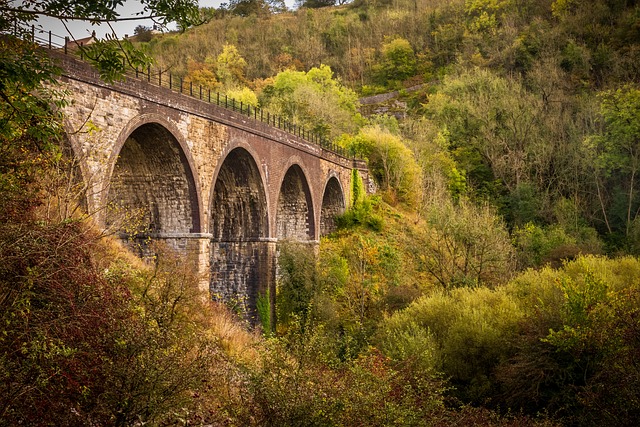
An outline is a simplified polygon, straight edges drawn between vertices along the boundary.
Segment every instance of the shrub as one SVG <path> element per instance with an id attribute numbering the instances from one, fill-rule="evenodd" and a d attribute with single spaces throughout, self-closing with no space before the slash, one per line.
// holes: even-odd
<path id="1" fill-rule="evenodd" d="M 467 402 L 480 403 L 498 392 L 492 372 L 498 365 L 514 354 L 513 340 L 523 313 L 514 300 L 500 288 L 495 290 L 484 288 L 460 288 L 448 292 L 442 291 L 420 298 L 408 307 L 385 320 L 381 327 L 379 342 L 383 352 L 398 361 L 402 360 L 433 372 L 441 372 L 451 379 L 451 383 L 455 388 L 455 395 Z"/>
<path id="2" fill-rule="evenodd" d="M 393 198 L 397 197 L 401 201 L 412 207 L 416 206 L 420 197 L 421 187 L 421 172 L 412 152 L 406 147 L 401 138 L 379 125 L 363 128 L 355 139 L 350 142 L 350 148 L 357 155 L 362 155 L 367 158 L 369 169 L 383 192 L 390 192 Z"/>
<path id="3" fill-rule="evenodd" d="M 510 283 L 507 289 L 527 311 L 521 325 L 517 343 L 518 351 L 514 357 L 498 368 L 497 377 L 504 388 L 503 404 L 533 413 L 543 410 L 576 425 L 627 425 L 634 422 L 640 412 L 640 387 L 640 374 L 637 368 L 640 349 L 634 337 L 638 334 L 637 320 L 639 296 L 640 262 L 634 258 L 622 258 L 614 260 L 586 255 L 568 263 L 560 270 L 528 271 Z"/>
<path id="4" fill-rule="evenodd" d="M 313 332 L 307 331 L 304 336 L 291 336 L 270 340 L 263 350 L 262 362 L 259 368 L 250 372 L 248 376 L 248 391 L 244 404 L 250 406 L 252 410 L 236 421 L 243 425 L 314 426 L 353 426 L 357 425 L 380 426 L 413 426 L 424 425 L 431 418 L 435 419 L 443 410 L 442 381 L 426 372 L 409 371 L 394 367 L 386 357 L 375 351 L 363 355 L 356 359 L 341 363 L 331 363 L 318 356 L 326 353 L 322 350 L 325 341 L 320 330 Z"/>
<path id="5" fill-rule="evenodd" d="M 0 335 L 0 405 L 3 421 L 8 424 L 69 425 L 105 424 L 128 425 L 138 421 L 157 423 L 171 418 L 174 410 L 191 405 L 190 393 L 201 388 L 208 369 L 216 357 L 217 347 L 207 334 L 199 334 L 206 326 L 201 300 L 197 297 L 197 283 L 184 264 L 160 249 L 155 268 L 149 269 L 138 262 L 133 265 L 123 256 L 114 257 L 110 248 L 99 240 L 99 234 L 80 222 L 67 221 L 62 223 L 46 224 L 32 222 L 5 224 L 0 228 L 0 284 L 2 328 Z"/>
<path id="6" fill-rule="evenodd" d="M 285 242 L 279 245 L 278 264 L 277 293 L 276 298 L 277 324 L 279 328 L 284 329 L 296 318 L 301 320 L 302 324 L 306 323 L 311 307 L 312 300 L 317 290 L 315 259 L 313 248 L 308 245 Z"/>

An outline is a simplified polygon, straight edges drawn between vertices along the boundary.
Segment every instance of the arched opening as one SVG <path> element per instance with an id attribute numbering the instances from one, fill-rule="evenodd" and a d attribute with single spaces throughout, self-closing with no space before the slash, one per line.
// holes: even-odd
<path id="1" fill-rule="evenodd" d="M 322 236 L 326 235 L 336 230 L 337 226 L 335 220 L 336 216 L 343 214 L 345 210 L 345 203 L 343 191 L 337 178 L 331 177 L 326 185 L 323 197 L 320 222 L 320 231 Z"/>
<path id="2" fill-rule="evenodd" d="M 287 172 L 282 182 L 278 199 L 277 212 L 277 228 L 276 230 L 278 239 L 282 239 L 302 241 L 311 240 L 315 237 L 315 228 L 311 198 L 309 187 L 307 181 L 301 168 L 297 165 L 293 165 Z"/>
<path id="3" fill-rule="evenodd" d="M 213 241 L 232 241 L 255 240 L 259 238 L 268 236 L 268 222 L 266 196 L 258 167 L 250 154 L 242 148 L 237 148 L 228 155 L 221 167 L 216 180 L 212 200 L 211 218 Z"/>
<path id="4" fill-rule="evenodd" d="M 149 123 L 141 126 L 132 132 L 123 145 L 113 170 L 108 193 L 108 209 L 105 222 L 108 228 L 114 228 L 124 234 L 147 235 L 173 233 L 200 233 L 200 228 L 197 196 L 194 178 L 185 155 L 173 134 L 159 124 Z"/>
<path id="5" fill-rule="evenodd" d="M 257 165 L 250 153 L 242 148 L 236 148 L 228 154 L 220 168 L 213 189 L 211 205 L 211 229 L 212 233 L 211 268 L 211 293 L 214 298 L 224 300 L 249 317 L 251 323 L 256 323 L 256 303 L 259 295 L 266 294 L 270 281 L 271 263 L 269 257 L 268 237 L 269 233 L 267 201 L 262 178 Z"/>

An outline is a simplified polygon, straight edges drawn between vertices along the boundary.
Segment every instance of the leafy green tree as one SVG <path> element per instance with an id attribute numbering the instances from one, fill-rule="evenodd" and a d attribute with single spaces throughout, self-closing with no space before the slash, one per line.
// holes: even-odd
<path id="1" fill-rule="evenodd" d="M 432 277 L 434 281 L 447 289 L 459 287 L 483 285 L 491 287 L 505 282 L 513 272 L 513 249 L 508 232 L 501 219 L 489 205 L 476 206 L 468 200 L 462 199 L 455 205 L 449 200 L 441 200 L 427 207 L 425 215 L 428 225 L 416 243 L 415 253 L 421 265 Z"/>
<path id="2" fill-rule="evenodd" d="M 227 6 L 230 11 L 235 15 L 246 17 L 253 15 L 264 15 L 270 13 L 270 9 L 269 5 L 270 1 L 264 0 L 230 0 Z"/>
<path id="3" fill-rule="evenodd" d="M 395 82 L 400 82 L 414 75 L 417 69 L 417 65 L 415 53 L 409 41 L 403 38 L 397 37 L 383 44 L 381 48 L 382 60 L 381 64 L 374 66 L 373 71 L 380 84 L 385 85 Z"/>
<path id="4" fill-rule="evenodd" d="M 247 87 L 244 87 L 240 89 L 230 89 L 226 91 L 226 95 L 236 100 L 237 103 L 240 102 L 245 106 L 257 107 L 259 103 L 257 95 L 252 90 Z"/>
<path id="5" fill-rule="evenodd" d="M 56 0 L 36 0 L 15 5 L 7 2 L 0 3 L 0 7 L 3 17 L 0 21 L 0 31 L 10 33 L 15 27 L 20 28 L 28 24 L 40 16 L 45 16 L 62 20 L 82 20 L 93 23 L 108 23 L 117 22 L 126 18 L 122 18 L 116 10 L 124 4 L 124 0 L 83 0 L 69 3 Z M 134 47 L 130 41 L 108 38 L 103 40 L 94 40 L 94 43 L 79 47 L 85 59 L 97 67 L 102 77 L 107 80 L 113 80 L 122 79 L 127 66 L 135 67 L 145 66 L 150 62 L 150 58 L 141 50 Z M 135 19 L 151 18 L 161 26 L 175 21 L 182 30 L 201 22 L 196 0 L 142 0 L 141 4 L 145 7 L 146 16 Z M 20 37 L 28 37 L 28 32 L 22 29 L 23 33 Z"/>
<path id="6" fill-rule="evenodd" d="M 284 331 L 293 323 L 298 322 L 303 328 L 310 319 L 310 315 L 314 295 L 317 291 L 317 282 L 314 255 L 312 249 L 301 244 L 288 243 L 279 244 L 278 267 L 278 280 L 276 300 L 277 318 L 276 322 L 280 330 Z"/>
<path id="7" fill-rule="evenodd" d="M 304 1 L 303 1 L 301 6 L 303 7 L 310 8 L 319 8 L 332 6 L 336 4 L 336 0 L 306 0 Z"/>
<path id="8" fill-rule="evenodd" d="M 593 160 L 592 166 L 600 198 L 603 218 L 610 234 L 616 231 L 622 232 L 625 236 L 629 236 L 634 221 L 637 217 L 640 204 L 636 188 L 640 169 L 640 90 L 633 86 L 626 86 L 620 89 L 604 92 L 602 96 L 601 112 L 604 122 L 604 129 L 602 133 L 587 138 L 586 147 Z M 618 211 L 616 219 L 615 207 L 607 202 L 604 193 L 607 189 L 602 187 L 602 183 L 610 180 L 621 182 L 626 198 L 622 212 Z"/>
<path id="9" fill-rule="evenodd" d="M 501 210 L 510 225 L 521 226 L 531 221 L 551 221 L 554 203 L 561 198 L 582 199 L 592 192 L 585 169 L 587 159 L 582 148 L 582 137 L 592 131 L 594 116 L 590 102 L 566 98 L 557 68 L 535 68 L 530 74 L 530 80 L 502 77 L 484 69 L 474 69 L 445 77 L 441 90 L 429 97 L 429 102 L 425 106 L 427 116 L 436 123 L 442 133 L 447 136 L 449 150 L 458 167 L 464 170 L 467 182 L 474 195 L 491 199 Z M 588 207 L 583 204 L 585 215 L 591 215 Z M 548 100 L 557 98 L 557 103 Z"/>
<path id="10" fill-rule="evenodd" d="M 152 29 L 146 26 L 140 25 L 138 25 L 134 30 L 134 34 L 136 37 L 137 41 L 142 42 L 149 42 L 152 38 Z"/>
<path id="11" fill-rule="evenodd" d="M 233 45 L 225 44 L 222 51 L 216 58 L 216 75 L 226 88 L 246 84 L 245 71 L 247 64 L 244 58 L 240 54 L 237 48 Z"/>
<path id="12" fill-rule="evenodd" d="M 465 11 L 471 19 L 470 26 L 474 30 L 482 32 L 488 32 L 495 31 L 498 25 L 499 20 L 516 4 L 514 0 L 465 0 Z"/>
<path id="13" fill-rule="evenodd" d="M 43 51 L 28 43 L 9 37 L 3 37 L 0 41 L 0 96 L 3 101 L 0 105 L 0 191 L 3 201 L 0 211 L 0 221 L 8 221 L 30 216 L 37 203 L 35 199 L 46 167 L 60 151 L 57 145 L 62 131 L 60 114 L 52 110 L 52 106 L 61 107 L 65 105 L 64 93 L 55 88 L 54 83 L 60 71 Z"/>
<path id="14" fill-rule="evenodd" d="M 378 125 L 363 128 L 353 141 L 349 141 L 349 148 L 357 154 L 364 156 L 368 161 L 368 167 L 382 190 L 386 192 L 392 199 L 397 198 L 410 206 L 416 206 L 420 198 L 421 184 L 421 176 L 419 167 L 412 153 L 405 145 L 400 137 L 395 135 Z"/>
<path id="15" fill-rule="evenodd" d="M 355 92 L 342 84 L 336 79 L 330 67 L 325 65 L 320 66 L 312 68 L 307 72 L 302 71 L 286 70 L 277 74 L 272 84 L 267 85 L 263 90 L 260 96 L 260 100 L 263 107 L 280 116 L 285 120 L 303 125 L 307 131 L 311 130 L 327 138 L 336 138 L 343 133 L 355 132 L 364 120 L 357 111 L 358 99 Z"/>

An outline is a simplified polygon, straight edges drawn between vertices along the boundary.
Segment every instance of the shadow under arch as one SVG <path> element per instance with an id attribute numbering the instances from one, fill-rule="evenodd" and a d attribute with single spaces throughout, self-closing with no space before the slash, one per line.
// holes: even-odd
<path id="1" fill-rule="evenodd" d="M 167 128 L 173 126 L 155 121 L 153 116 L 135 118 L 123 131 L 113 151 L 105 202 L 107 209 L 105 217 L 105 226 L 128 234 L 132 231 L 145 235 L 156 234 L 169 234 L 176 235 L 200 232 L 200 199 L 190 159 L 187 154 L 185 144 L 175 136 L 180 134 Z M 126 220 L 133 220 L 134 224 L 126 224 Z"/>
<path id="2" fill-rule="evenodd" d="M 282 180 L 278 195 L 276 219 L 276 235 L 279 240 L 309 241 L 315 239 L 315 221 L 313 204 L 310 187 L 305 173 L 299 164 L 293 164 L 287 170 Z"/>
<path id="3" fill-rule="evenodd" d="M 322 237 L 329 234 L 337 229 L 336 216 L 343 214 L 346 208 L 344 193 L 341 183 L 335 175 L 332 175 L 327 181 L 324 189 L 320 217 L 320 233 Z"/>
<path id="4" fill-rule="evenodd" d="M 212 190 L 210 213 L 211 251 L 211 277 L 210 290 L 213 298 L 222 300 L 247 317 L 250 323 L 255 325 L 258 321 L 256 307 L 258 297 L 272 287 L 272 257 L 273 251 L 269 236 L 269 225 L 267 196 L 263 177 L 253 155 L 245 147 L 237 146 L 229 150 L 218 168 Z"/>

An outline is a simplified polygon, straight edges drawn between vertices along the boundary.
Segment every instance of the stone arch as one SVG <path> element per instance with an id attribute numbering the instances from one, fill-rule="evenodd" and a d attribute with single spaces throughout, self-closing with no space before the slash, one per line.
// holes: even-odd
<path id="1" fill-rule="evenodd" d="M 332 175 L 327 181 L 324 190 L 322 202 L 320 224 L 320 232 L 322 237 L 336 230 L 337 226 L 335 220 L 336 216 L 344 213 L 346 206 L 343 189 L 340 182 L 336 176 Z"/>
<path id="2" fill-rule="evenodd" d="M 269 237 L 268 206 L 263 177 L 253 155 L 246 148 L 237 146 L 228 152 L 220 162 L 212 188 L 210 215 L 210 230 L 213 241 L 252 241 Z"/>
<path id="3" fill-rule="evenodd" d="M 271 265 L 269 242 L 269 225 L 267 195 L 263 177 L 253 155 L 244 147 L 237 146 L 229 150 L 218 168 L 212 190 L 210 214 L 211 248 L 211 280 L 210 289 L 213 297 L 233 303 L 248 317 L 251 324 L 256 322 L 256 302 L 259 294 L 266 292 L 270 285 Z"/>
<path id="4" fill-rule="evenodd" d="M 300 241 L 313 240 L 315 236 L 315 222 L 312 198 L 307 178 L 299 164 L 292 164 L 287 170 L 282 180 L 278 196 L 276 216 L 276 235 L 278 239 L 287 239 Z"/>
<path id="5" fill-rule="evenodd" d="M 136 222 L 143 234 L 157 234 L 161 235 L 174 234 L 199 233 L 201 228 L 199 192 L 193 172 L 192 161 L 186 146 L 179 133 L 171 123 L 152 115 L 145 115 L 132 120 L 121 133 L 114 147 L 110 161 L 111 171 L 106 175 L 110 177 L 105 195 L 107 210 L 105 221 L 107 227 L 122 228 L 119 222 L 123 213 L 129 216 L 133 214 L 137 215 Z"/>

